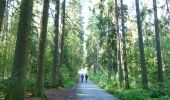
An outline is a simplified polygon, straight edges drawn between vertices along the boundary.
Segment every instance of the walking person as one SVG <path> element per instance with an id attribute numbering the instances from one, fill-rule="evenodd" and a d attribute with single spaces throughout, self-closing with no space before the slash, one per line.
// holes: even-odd
<path id="1" fill-rule="evenodd" d="M 85 75 L 81 74 L 81 82 L 83 83 L 84 76 Z"/>
<path id="2" fill-rule="evenodd" d="M 85 76 L 86 83 L 87 83 L 88 77 L 87 73 Z"/>

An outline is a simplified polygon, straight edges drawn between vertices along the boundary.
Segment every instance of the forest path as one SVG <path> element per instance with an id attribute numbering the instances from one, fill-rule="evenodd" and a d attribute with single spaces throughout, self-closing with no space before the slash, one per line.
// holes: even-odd
<path id="1" fill-rule="evenodd" d="M 102 89 L 100 88 L 92 82 L 91 82 L 89 79 L 87 83 L 84 82 L 84 83 L 79 82 L 76 89 L 76 100 L 119 100 L 119 99 L 108 93 Z"/>
<path id="2" fill-rule="evenodd" d="M 119 100 L 119 99 L 108 93 L 104 90 L 100 88 L 92 82 L 89 79 L 87 83 L 84 82 L 84 83 L 79 82 L 75 87 L 63 89 L 47 89 L 46 88 L 45 93 L 48 99 L 46 100 Z M 35 97 L 29 97 L 25 99 L 28 100 L 41 100 Z"/>

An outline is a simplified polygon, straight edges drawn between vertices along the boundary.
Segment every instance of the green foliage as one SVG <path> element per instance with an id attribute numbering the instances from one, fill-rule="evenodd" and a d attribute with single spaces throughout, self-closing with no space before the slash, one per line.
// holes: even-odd
<path id="1" fill-rule="evenodd" d="M 118 96 L 121 100 L 149 100 L 149 96 L 147 91 L 139 88 L 140 89 L 132 89 L 126 90 L 120 91 L 122 90 L 118 91 L 114 91 L 113 93 Z"/>
<path id="2" fill-rule="evenodd" d="M 149 90 L 146 90 L 138 87 L 142 87 L 140 86 L 132 86 L 132 88 L 131 89 L 127 89 L 127 90 L 122 87 L 118 87 L 118 83 L 117 76 L 111 78 L 113 79 L 108 81 L 108 79 L 106 71 L 102 70 L 104 71 L 100 71 L 96 74 L 95 74 L 92 72 L 90 72 L 90 78 L 93 82 L 97 84 L 101 87 L 114 95 L 118 97 L 122 100 L 169 100 L 169 94 L 170 90 L 168 84 L 164 85 L 166 86 L 165 90 L 160 90 L 158 86 L 154 84 L 151 84 L 149 88 L 147 89 Z"/>
<path id="3" fill-rule="evenodd" d="M 26 91 L 30 92 L 35 93 L 35 79 L 29 79 L 31 80 L 27 80 L 26 85 Z"/>
<path id="4" fill-rule="evenodd" d="M 10 85 L 9 83 L 11 82 L 7 79 L 0 79 L 0 99 L 6 97 L 4 96 L 8 94 L 5 93 L 7 93 Z"/>
<path id="5" fill-rule="evenodd" d="M 169 79 L 166 83 L 165 81 L 165 86 L 164 91 L 165 89 L 164 93 L 168 96 L 170 97 L 170 81 Z"/>
<path id="6" fill-rule="evenodd" d="M 106 78 L 104 77 L 106 77 L 106 73 L 98 72 L 98 74 L 97 75 L 92 72 L 91 72 L 89 76 L 90 76 L 90 79 L 94 81 L 94 82 L 99 84 L 103 85 L 105 84 L 102 84 L 106 82 Z M 103 87 L 103 86 L 102 85 L 102 87 Z"/>
<path id="7" fill-rule="evenodd" d="M 64 87 L 66 88 L 75 86 L 75 84 L 76 84 L 78 80 L 77 79 L 79 78 L 75 77 L 68 77 L 66 78 L 65 76 L 64 81 Z"/>

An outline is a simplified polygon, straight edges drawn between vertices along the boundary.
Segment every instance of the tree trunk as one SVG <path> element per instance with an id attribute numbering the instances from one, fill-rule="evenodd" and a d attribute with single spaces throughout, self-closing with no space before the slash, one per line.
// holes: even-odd
<path id="1" fill-rule="evenodd" d="M 37 88 L 37 95 L 43 98 L 44 94 L 44 62 L 45 48 L 47 33 L 48 18 L 49 4 L 49 0 L 44 0 L 43 11 L 41 22 L 41 30 L 40 34 L 39 47 L 38 63 L 38 69 L 36 82 Z"/>
<path id="2" fill-rule="evenodd" d="M 118 5 L 117 0 L 115 0 L 115 6 L 116 20 L 116 26 L 117 40 L 117 45 L 118 51 L 117 49 L 118 53 L 118 65 L 119 63 L 118 67 L 119 65 L 118 70 L 118 74 L 119 78 L 120 86 L 122 86 L 123 78 L 123 71 L 122 66 L 121 53 L 121 39 L 119 31 L 119 15 L 118 11 L 119 13 L 118 9 Z"/>
<path id="3" fill-rule="evenodd" d="M 124 65 L 125 79 L 125 88 L 128 89 L 130 88 L 129 84 L 128 75 L 127 60 L 126 47 L 126 38 L 125 31 L 125 27 L 124 22 L 125 24 L 124 17 L 124 12 L 123 5 L 124 7 L 123 2 L 123 0 L 121 0 L 121 13 L 122 27 L 123 41 L 123 57 Z"/>
<path id="4" fill-rule="evenodd" d="M 110 30 L 110 24 L 111 26 L 110 21 L 109 19 L 107 22 L 107 31 L 108 29 L 106 37 L 107 36 L 106 38 L 107 46 L 106 45 L 107 53 L 106 54 L 108 59 L 107 64 L 108 68 L 107 72 L 108 70 L 108 79 L 107 77 L 108 81 L 109 82 L 110 82 L 112 74 L 112 55 L 111 57 L 112 53 L 112 50 L 111 45 L 110 45 L 112 40 L 110 39 L 112 39 L 111 36 L 112 36 Z M 111 9 L 108 9 L 108 16 L 106 17 L 110 18 L 110 11 L 109 10 Z"/>
<path id="5" fill-rule="evenodd" d="M 64 56 L 64 44 L 65 30 L 65 10 L 66 0 L 64 0 L 62 4 L 63 9 L 62 22 L 63 23 L 62 30 L 61 43 L 61 56 L 60 61 L 61 59 L 60 64 L 60 68 L 63 64 Z"/>
<path id="6" fill-rule="evenodd" d="M 15 50 L 14 56 L 14 60 L 13 65 L 11 77 L 12 81 L 10 93 L 10 100 L 24 100 L 25 98 L 25 87 L 26 75 L 26 71 L 28 59 L 28 52 L 30 41 L 30 35 L 31 24 L 32 12 L 33 0 L 22 0 L 20 8 L 20 14 L 18 26 L 17 38 Z"/>
<path id="7" fill-rule="evenodd" d="M 99 48 L 98 45 L 99 47 L 98 38 L 98 34 L 96 34 L 96 73 L 98 71 L 99 67 Z"/>
<path id="8" fill-rule="evenodd" d="M 137 21 L 138 32 L 139 40 L 139 44 L 140 54 L 140 58 L 142 73 L 142 84 L 144 88 L 147 88 L 148 86 L 147 72 L 146 63 L 144 49 L 143 39 L 142 28 L 142 23 L 140 17 L 139 1 L 140 0 L 135 0 L 136 6 Z"/>
<path id="9" fill-rule="evenodd" d="M 158 81 L 161 88 L 163 85 L 163 72 L 162 61 L 161 52 L 160 41 L 160 37 L 159 32 L 160 32 L 158 24 L 159 24 L 157 13 L 157 5 L 156 1 L 158 0 L 153 0 L 153 4 L 154 16 L 155 29 L 156 39 L 156 43 L 157 53 L 157 57 L 158 71 Z"/>
<path id="10" fill-rule="evenodd" d="M 55 8 L 56 12 L 55 17 L 55 22 L 54 20 L 55 24 L 54 35 L 55 33 L 54 40 L 54 47 L 53 54 L 54 52 L 53 57 L 53 62 L 52 77 L 52 81 L 53 87 L 56 87 L 57 86 L 56 82 L 57 82 L 56 78 L 57 72 L 59 69 L 58 70 L 59 60 L 59 49 L 58 51 L 59 47 L 59 19 L 60 11 L 59 13 L 60 9 L 59 10 L 60 6 L 60 0 L 56 0 L 56 7 Z"/>
<path id="11" fill-rule="evenodd" d="M 6 0 L 0 0 L 0 32 L 1 34 L 1 30 L 3 22 L 3 21 L 5 10 L 6 4 Z"/>
<path id="12" fill-rule="evenodd" d="M 62 3 L 62 11 L 63 9 L 62 16 L 62 28 L 61 41 L 60 47 L 61 49 L 60 58 L 59 61 L 60 59 L 59 64 L 58 68 L 59 66 L 58 71 L 58 81 L 57 79 L 59 86 L 63 87 L 64 86 L 63 82 L 63 78 L 62 74 L 61 69 L 63 65 L 64 59 L 64 44 L 65 30 L 65 10 L 66 0 L 64 0 Z"/>
<path id="13" fill-rule="evenodd" d="M 169 9 L 168 0 L 166 0 L 167 12 L 168 13 L 169 13 Z"/>
<path id="14" fill-rule="evenodd" d="M 94 41 L 93 45 L 94 53 L 93 58 L 94 58 L 93 62 L 94 68 L 93 67 L 94 73 L 95 74 L 97 74 L 97 66 L 98 68 L 97 63 L 97 50 L 96 41 Z"/>
<path id="15" fill-rule="evenodd" d="M 113 63 L 112 69 L 114 74 L 116 75 L 116 74 L 118 70 L 118 66 L 117 68 L 118 64 L 118 57 L 117 59 L 118 55 L 118 49 L 117 42 L 118 44 L 117 39 L 117 32 L 115 33 L 114 29 L 112 33 L 113 35 L 113 43 L 112 47 L 113 45 L 112 49 L 114 50 L 113 61 L 112 59 Z M 114 27 L 113 24 L 112 27 Z"/>

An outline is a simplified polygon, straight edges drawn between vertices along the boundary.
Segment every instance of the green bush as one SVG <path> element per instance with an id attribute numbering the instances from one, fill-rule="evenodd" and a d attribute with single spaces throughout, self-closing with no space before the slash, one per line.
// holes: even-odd
<path id="1" fill-rule="evenodd" d="M 126 90 L 122 92 L 122 96 L 123 94 L 122 99 L 125 100 L 148 100 L 149 99 L 149 95 L 147 91 L 142 89 L 128 89 L 130 90 Z"/>
<path id="2" fill-rule="evenodd" d="M 162 96 L 158 98 L 153 98 L 150 100 L 170 100 L 170 97 L 166 96 Z"/>
<path id="3" fill-rule="evenodd" d="M 53 87 L 52 84 L 52 82 L 51 81 L 47 79 L 46 81 L 45 79 L 44 87 L 48 89 Z"/>
<path id="4" fill-rule="evenodd" d="M 72 79 L 68 80 L 70 81 L 64 82 L 64 87 L 66 88 L 71 87 L 75 85 L 77 81 L 77 79 L 73 78 Z"/>
<path id="5" fill-rule="evenodd" d="M 149 87 L 149 94 L 151 98 L 159 98 L 160 97 L 160 93 L 157 85 L 153 85 Z"/>
<path id="6" fill-rule="evenodd" d="M 0 99 L 2 95 L 3 98 L 5 95 L 7 95 L 7 92 L 8 92 L 11 83 L 11 80 L 8 79 L 2 79 L 0 80 Z M 1 100 L 1 99 L 0 100 Z"/>
<path id="7" fill-rule="evenodd" d="M 123 90 L 119 90 L 121 89 L 117 88 L 117 80 L 111 81 L 108 82 L 107 79 L 107 73 L 102 73 L 100 72 L 96 75 L 91 73 L 90 75 L 90 79 L 101 87 L 103 88 L 114 95 L 118 97 L 122 100 L 149 100 L 149 98 L 150 98 L 148 93 L 147 91 L 140 88 L 138 89 L 134 88 L 136 89 Z"/>
<path id="8" fill-rule="evenodd" d="M 90 73 L 90 79 L 95 83 L 107 91 L 116 96 L 122 100 L 170 100 L 170 86 L 168 82 L 166 82 L 165 87 L 163 90 L 160 90 L 158 85 L 151 84 L 147 90 L 145 90 L 141 88 L 136 88 L 138 87 L 142 87 L 140 86 L 135 84 L 135 86 L 131 86 L 131 89 L 125 90 L 124 88 L 120 88 L 118 84 L 118 80 L 116 80 L 116 78 L 109 81 L 107 81 L 107 73 L 97 72 L 99 73 L 95 74 L 93 73 L 94 72 Z"/>
<path id="9" fill-rule="evenodd" d="M 31 92 L 34 94 L 35 93 L 36 93 L 35 89 L 36 91 L 35 86 L 35 80 L 27 80 L 26 83 L 26 91 Z"/>
<path id="10" fill-rule="evenodd" d="M 166 81 L 165 88 L 165 94 L 169 96 L 170 98 L 170 81 L 168 81 L 167 83 Z M 169 98 L 169 100 L 170 100 L 170 99 Z"/>

